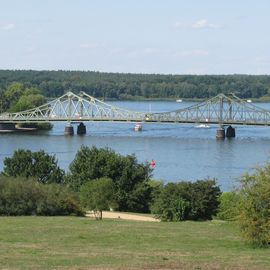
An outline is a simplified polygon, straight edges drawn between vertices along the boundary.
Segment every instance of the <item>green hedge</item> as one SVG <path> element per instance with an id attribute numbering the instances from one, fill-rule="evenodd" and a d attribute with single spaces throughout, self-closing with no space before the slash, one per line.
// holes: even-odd
<path id="1" fill-rule="evenodd" d="M 160 193 L 155 199 L 153 204 L 151 208 L 152 212 L 164 221 L 171 221 L 194 220 L 205 220 L 212 219 L 212 215 L 216 215 L 219 203 L 218 199 L 221 191 L 214 180 L 199 180 L 195 182 L 189 182 L 169 183 L 162 188 L 161 187 Z"/>
<path id="2" fill-rule="evenodd" d="M 10 215 L 14 216 L 21 215 L 45 215 L 49 216 L 60 215 L 75 215 L 82 216 L 83 212 L 80 206 L 79 201 L 75 193 L 71 192 L 67 187 L 56 184 L 49 184 L 45 185 L 39 183 L 35 180 L 19 178 L 14 178 L 0 177 L 0 215 Z"/>

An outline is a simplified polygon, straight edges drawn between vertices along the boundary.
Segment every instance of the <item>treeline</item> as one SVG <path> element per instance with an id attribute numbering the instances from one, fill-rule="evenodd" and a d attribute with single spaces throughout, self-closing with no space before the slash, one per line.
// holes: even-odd
<path id="1" fill-rule="evenodd" d="M 4 91 L 12 83 L 17 82 L 22 83 L 29 88 L 33 87 L 39 89 L 44 96 L 49 97 L 58 97 L 70 90 L 76 93 L 83 91 L 91 95 L 99 98 L 122 99 L 147 98 L 207 98 L 212 97 L 220 93 L 234 93 L 242 98 L 259 98 L 269 94 L 270 90 L 270 76 L 266 75 L 171 75 L 149 74 L 104 73 L 89 71 L 45 71 L 20 70 L 0 70 L 0 90 Z"/>

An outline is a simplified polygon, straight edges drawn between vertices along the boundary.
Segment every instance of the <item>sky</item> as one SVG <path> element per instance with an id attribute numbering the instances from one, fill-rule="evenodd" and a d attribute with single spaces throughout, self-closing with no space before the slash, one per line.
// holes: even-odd
<path id="1" fill-rule="evenodd" d="M 86 70 L 106 72 L 180 74 L 270 74 L 270 0 L 265 0 L 0 0 L 0 69 L 67 70 Z"/>

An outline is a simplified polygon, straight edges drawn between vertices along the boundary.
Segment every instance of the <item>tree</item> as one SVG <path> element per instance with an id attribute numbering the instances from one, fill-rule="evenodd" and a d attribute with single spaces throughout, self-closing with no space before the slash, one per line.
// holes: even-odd
<path id="1" fill-rule="evenodd" d="M 46 99 L 45 98 L 41 93 L 40 90 L 34 87 L 27 87 L 22 83 L 12 83 L 4 90 L 0 96 L 0 108 L 2 111 L 5 110 L 9 110 L 10 112 L 14 112 L 21 111 L 33 108 L 41 105 L 45 103 Z"/>
<path id="2" fill-rule="evenodd" d="M 239 214 L 237 219 L 243 236 L 247 241 L 256 246 L 270 246 L 270 163 L 263 168 L 258 169 L 253 175 L 247 174 L 241 178 L 240 183 L 241 185 L 240 190 L 241 200 L 239 204 L 238 209 Z"/>
<path id="3" fill-rule="evenodd" d="M 9 107 L 9 103 L 5 96 L 5 93 L 4 92 L 0 90 L 0 113 L 6 112 L 7 111 Z"/>
<path id="4" fill-rule="evenodd" d="M 85 183 L 81 188 L 80 195 L 80 199 L 82 204 L 84 207 L 94 211 L 94 213 L 97 219 L 102 219 L 102 211 L 104 210 L 108 210 L 111 208 L 115 207 L 116 204 L 114 196 L 114 192 L 113 190 L 114 188 L 112 180 L 104 177 L 105 178 L 101 178 Z M 99 215 L 96 213 L 99 212 Z"/>
<path id="5" fill-rule="evenodd" d="M 15 151 L 12 157 L 8 158 L 5 158 L 4 163 L 4 168 L 3 173 L 8 176 L 19 177 L 32 178 L 36 178 L 38 182 L 43 183 L 63 183 L 64 177 L 64 171 L 57 166 L 57 161 L 55 157 L 47 154 L 42 150 L 36 152 L 32 152 L 29 150 L 24 150 L 20 149 Z"/>
<path id="6" fill-rule="evenodd" d="M 22 83 L 12 83 L 5 91 L 4 93 L 5 97 L 9 104 L 9 107 L 12 107 L 17 102 L 21 95 L 23 95 L 24 89 L 24 87 Z"/>
<path id="7" fill-rule="evenodd" d="M 25 95 L 25 94 L 21 96 L 20 97 L 16 103 L 11 107 L 11 111 L 15 112 L 20 111 L 22 111 L 34 108 L 39 106 L 45 103 L 46 101 L 45 97 L 40 94 L 33 94 Z"/>
<path id="8" fill-rule="evenodd" d="M 70 165 L 70 172 L 67 176 L 66 181 L 75 191 L 79 191 L 81 186 L 87 182 L 98 178 L 107 177 L 113 180 L 114 190 L 118 206 L 118 210 L 125 211 L 149 211 L 149 192 L 150 186 L 147 185 L 151 174 L 151 170 L 148 163 L 139 163 L 134 155 L 123 156 L 114 152 L 113 150 L 106 148 L 99 149 L 95 147 L 90 148 L 83 146 L 77 153 L 74 159 Z M 140 192 L 140 202 L 135 197 L 139 196 Z"/>

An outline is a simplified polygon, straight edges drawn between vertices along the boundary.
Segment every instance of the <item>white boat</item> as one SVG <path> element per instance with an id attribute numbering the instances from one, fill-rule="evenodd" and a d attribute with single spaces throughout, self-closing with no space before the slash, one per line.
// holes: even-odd
<path id="1" fill-rule="evenodd" d="M 249 99 L 248 98 L 247 102 L 250 103 L 253 101 Z"/>
<path id="2" fill-rule="evenodd" d="M 138 123 L 138 124 L 135 125 L 134 130 L 137 131 L 142 131 L 142 125 Z"/>
<path id="3" fill-rule="evenodd" d="M 194 127 L 196 128 L 210 128 L 210 125 L 206 124 L 199 124 Z"/>
<path id="4" fill-rule="evenodd" d="M 177 99 L 176 102 L 182 102 L 182 99 Z"/>

